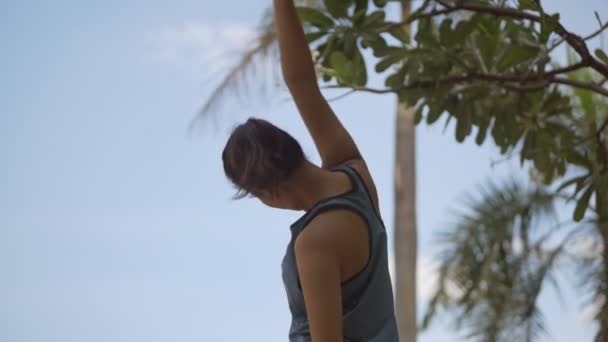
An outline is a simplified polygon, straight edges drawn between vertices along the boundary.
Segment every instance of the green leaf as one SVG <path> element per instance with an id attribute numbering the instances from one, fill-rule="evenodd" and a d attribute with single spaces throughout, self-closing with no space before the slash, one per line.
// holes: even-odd
<path id="1" fill-rule="evenodd" d="M 461 117 L 457 120 L 456 131 L 456 140 L 460 143 L 462 143 L 468 134 L 470 134 L 471 128 L 471 120 L 470 122 L 471 116 L 466 113 L 462 113 Z"/>
<path id="2" fill-rule="evenodd" d="M 557 192 L 559 192 L 564 189 L 572 185 L 582 182 L 589 177 L 589 173 L 585 175 L 572 178 L 567 181 L 563 182 L 556 191 Z"/>
<path id="3" fill-rule="evenodd" d="M 605 63 L 608 64 L 608 55 L 602 50 L 598 48 L 598 49 L 595 50 L 595 55 L 601 60 Z"/>
<path id="4" fill-rule="evenodd" d="M 334 33 L 329 36 L 325 42 L 320 45 L 317 49 L 321 54 L 318 58 L 322 63 L 326 67 L 330 68 L 329 61 L 329 57 L 331 52 L 335 50 L 335 47 L 339 39 L 337 35 Z"/>
<path id="5" fill-rule="evenodd" d="M 372 47 L 374 56 L 379 58 L 385 56 L 390 53 L 392 49 L 397 49 L 397 47 L 389 47 L 385 39 L 380 35 L 375 35 L 371 37 L 365 41 Z"/>
<path id="6" fill-rule="evenodd" d="M 376 72 L 380 73 L 385 71 L 385 70 L 401 61 L 405 58 L 405 50 L 397 49 L 389 50 L 389 53 L 377 63 L 375 68 Z"/>
<path id="7" fill-rule="evenodd" d="M 375 5 L 376 6 L 381 8 L 385 6 L 388 2 L 388 0 L 373 0 L 373 1 Z"/>
<path id="8" fill-rule="evenodd" d="M 403 67 L 399 71 L 394 74 L 389 76 L 385 81 L 385 85 L 388 87 L 393 88 L 397 88 L 403 85 L 405 77 L 406 71 Z"/>
<path id="9" fill-rule="evenodd" d="M 482 16 L 479 14 L 475 14 L 467 21 L 459 21 L 454 30 L 452 37 L 455 42 L 453 44 L 460 44 L 465 41 L 476 28 L 481 20 Z"/>
<path id="10" fill-rule="evenodd" d="M 327 35 L 327 32 L 326 32 L 320 31 L 322 32 L 315 32 L 307 33 L 306 32 L 305 37 L 308 43 L 311 43 L 317 40 L 326 35 Z"/>
<path id="11" fill-rule="evenodd" d="M 478 133 L 475 139 L 476 144 L 478 145 L 482 145 L 487 135 L 487 127 L 483 129 L 479 128 Z"/>
<path id="12" fill-rule="evenodd" d="M 433 21 L 428 18 L 424 18 L 419 21 L 418 33 L 417 31 L 415 38 L 418 43 L 423 47 L 440 48 L 440 43 L 434 32 L 434 25 Z"/>
<path id="13" fill-rule="evenodd" d="M 577 88 L 573 90 L 575 94 L 579 100 L 583 110 L 586 115 L 587 119 L 594 120 L 596 113 L 596 103 L 593 96 L 593 92 L 589 90 Z"/>
<path id="14" fill-rule="evenodd" d="M 351 62 L 350 67 L 352 71 L 353 75 L 353 81 L 354 85 L 358 86 L 362 86 L 366 85 L 367 81 L 367 71 L 364 57 L 357 48 L 354 60 Z"/>
<path id="15" fill-rule="evenodd" d="M 578 201 L 576 205 L 576 206 L 573 217 L 574 221 L 578 222 L 582 220 L 587 209 L 589 202 L 590 198 L 593 193 L 594 188 L 593 185 L 589 185 L 587 189 Z"/>
<path id="16" fill-rule="evenodd" d="M 363 12 L 361 13 L 365 14 L 368 8 L 369 0 L 355 0 L 355 6 L 354 13 Z"/>
<path id="17" fill-rule="evenodd" d="M 482 122 L 478 125 L 478 132 L 475 141 L 477 145 L 482 145 L 487 135 L 487 131 L 491 121 L 492 120 L 488 118 L 484 118 Z M 475 111 L 475 115 L 483 116 L 482 105 L 478 102 L 480 101 L 476 101 L 473 105 L 473 107 Z"/>
<path id="18" fill-rule="evenodd" d="M 377 28 L 383 25 L 385 20 L 385 15 L 386 15 L 384 11 L 375 11 L 365 18 L 362 27 L 367 28 Z"/>
<path id="19" fill-rule="evenodd" d="M 387 55 L 389 56 L 384 57 L 381 61 L 377 63 L 375 67 L 375 71 L 378 73 L 382 73 L 383 72 L 396 63 L 402 60 L 402 56 L 391 55 Z"/>
<path id="20" fill-rule="evenodd" d="M 337 73 L 338 79 L 344 83 L 351 83 L 353 77 L 350 75 L 350 71 L 348 67 L 350 63 L 343 52 L 339 51 L 334 51 L 331 55 L 329 61 L 330 61 L 330 65 Z"/>
<path id="21" fill-rule="evenodd" d="M 566 154 L 566 157 L 567 161 L 575 165 L 588 168 L 589 167 L 591 167 L 591 163 L 589 161 L 586 157 L 577 153 L 576 150 L 572 150 Z"/>
<path id="22" fill-rule="evenodd" d="M 486 69 L 487 70 L 491 70 L 492 65 L 495 65 L 494 61 L 498 44 L 500 43 L 497 36 L 491 35 L 490 33 L 486 33 L 480 32 L 476 37 L 476 41 L 479 52 L 481 56 L 482 62 Z"/>
<path id="23" fill-rule="evenodd" d="M 424 0 L 422 4 L 416 7 L 418 8 L 409 14 L 411 15 L 403 23 L 408 24 L 418 19 L 421 14 L 425 12 L 428 8 L 432 0 Z"/>
<path id="24" fill-rule="evenodd" d="M 333 20 L 328 17 L 320 11 L 316 9 L 308 7 L 296 7 L 297 13 L 301 20 L 310 24 L 317 27 L 324 29 L 328 29 L 334 26 Z"/>
<path id="25" fill-rule="evenodd" d="M 560 17 L 559 13 L 549 16 L 543 16 L 541 23 L 540 41 L 543 43 L 546 43 L 551 34 L 555 29 L 556 28 L 559 21 Z"/>
<path id="26" fill-rule="evenodd" d="M 534 0 L 519 0 L 519 6 L 518 6 L 520 10 L 525 10 L 538 11 L 538 7 L 536 5 L 533 1 Z"/>
<path id="27" fill-rule="evenodd" d="M 410 37 L 403 27 L 395 26 L 394 26 L 389 29 L 388 33 L 403 43 L 409 43 L 410 39 Z"/>
<path id="28" fill-rule="evenodd" d="M 432 124 L 439 119 L 439 118 L 443 112 L 443 108 L 442 107 L 435 104 L 429 104 L 429 110 L 426 118 L 427 124 Z"/>
<path id="29" fill-rule="evenodd" d="M 362 26 L 363 25 L 366 13 L 366 9 L 360 9 L 362 10 L 355 11 L 355 12 L 352 18 L 353 26 L 353 27 L 358 28 Z"/>
<path id="30" fill-rule="evenodd" d="M 352 31 L 349 31 L 345 33 L 344 38 L 344 51 L 347 57 L 347 58 L 352 59 L 354 56 L 357 49 L 357 44 L 356 46 L 357 38 L 355 35 Z"/>
<path id="31" fill-rule="evenodd" d="M 577 182 L 576 183 L 576 187 L 574 193 L 572 194 L 572 198 L 576 197 L 581 190 L 583 189 L 585 184 L 586 184 L 585 180 Z"/>
<path id="32" fill-rule="evenodd" d="M 506 51 L 498 62 L 496 67 L 498 71 L 503 71 L 507 69 L 518 65 L 524 62 L 529 61 L 536 57 L 540 51 L 539 47 L 521 46 L 509 46 Z"/>
<path id="33" fill-rule="evenodd" d="M 324 2 L 325 6 L 330 14 L 335 18 L 344 18 L 348 17 L 348 9 L 350 6 L 350 1 L 342 0 L 324 0 Z"/>
<path id="34" fill-rule="evenodd" d="M 342 51 L 334 51 L 330 57 L 330 67 L 335 70 L 337 74 L 337 79 L 341 85 L 360 86 L 367 84 L 367 74 L 365 61 L 358 48 L 355 52 L 353 59 L 349 59 Z"/>
<path id="35" fill-rule="evenodd" d="M 446 18 L 448 19 L 445 19 L 441 22 L 439 31 L 440 33 L 440 42 L 444 45 L 449 46 L 453 46 L 456 41 L 455 40 L 453 36 L 453 32 L 451 27 L 453 22 L 451 18 Z"/>

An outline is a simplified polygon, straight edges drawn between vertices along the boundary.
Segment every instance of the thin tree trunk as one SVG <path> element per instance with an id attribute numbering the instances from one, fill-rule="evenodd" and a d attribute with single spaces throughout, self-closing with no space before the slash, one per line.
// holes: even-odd
<path id="1" fill-rule="evenodd" d="M 599 215 L 598 216 L 599 221 L 598 228 L 604 241 L 604 249 L 602 254 L 603 260 L 603 268 L 602 283 L 604 289 L 603 294 L 606 299 L 602 305 L 597 316 L 597 322 L 599 326 L 599 330 L 594 340 L 596 342 L 608 342 L 608 291 L 606 291 L 606 286 L 608 286 L 608 215 L 608 209 L 603 209 L 600 205 L 608 206 L 607 198 L 597 193 L 596 203 Z"/>
<path id="2" fill-rule="evenodd" d="M 416 189 L 415 184 L 416 178 L 415 133 L 414 116 L 415 110 L 404 103 L 399 103 L 396 116 L 395 179 L 395 208 L 394 235 L 396 282 L 396 308 L 398 327 L 401 342 L 415 342 L 417 337 L 416 267 L 417 261 L 416 200 Z M 409 16 L 411 8 L 410 0 L 402 0 L 402 16 L 404 20 Z M 409 35 L 410 31 L 409 26 L 405 26 L 404 29 Z"/>
<path id="3" fill-rule="evenodd" d="M 606 187 L 597 187 L 600 189 L 596 194 L 596 206 L 598 214 L 598 218 L 599 222 L 598 227 L 599 232 L 603 239 L 604 247 L 602 254 L 603 260 L 603 266 L 602 287 L 605 300 L 597 316 L 597 321 L 599 325 L 599 330 L 594 340 L 596 342 L 608 342 L 608 191 L 606 191 Z M 603 160 L 604 164 L 602 177 L 608 178 L 608 143 L 603 143 L 598 137 L 598 157 Z"/>
<path id="4" fill-rule="evenodd" d="M 594 342 L 608 342 L 608 294 L 604 289 L 603 294 L 606 299 L 602 305 L 597 315 L 597 322 L 599 326 L 599 330 L 595 336 Z M 608 246 L 608 215 L 600 215 L 599 219 L 600 221 L 598 229 L 599 229 L 604 239 L 604 251 L 602 254 L 604 270 L 603 271 L 602 282 L 605 289 L 608 282 L 608 254 L 606 246 Z"/>

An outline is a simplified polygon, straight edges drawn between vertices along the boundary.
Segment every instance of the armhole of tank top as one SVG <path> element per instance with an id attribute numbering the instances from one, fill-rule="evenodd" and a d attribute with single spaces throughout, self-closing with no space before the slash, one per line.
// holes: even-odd
<path id="1" fill-rule="evenodd" d="M 354 172 L 354 177 L 355 177 L 365 193 L 373 211 L 376 217 L 381 223 L 384 228 L 385 226 L 383 220 L 380 215 L 373 200 L 370 192 L 364 180 L 359 173 L 355 168 L 349 165 L 343 164 L 346 168 L 350 169 L 353 174 Z"/>
<path id="2" fill-rule="evenodd" d="M 324 198 L 318 201 L 306 212 L 291 225 L 291 227 L 299 226 L 299 231 L 302 231 L 307 224 L 316 216 L 316 212 L 320 208 L 326 203 L 336 199 L 345 197 L 357 192 L 360 188 L 359 184 L 360 180 L 357 179 L 357 176 L 352 173 L 346 166 L 341 164 L 342 165 L 337 165 L 331 168 L 331 172 L 339 172 L 345 174 L 349 179 L 350 183 L 352 183 L 352 188 L 345 192 L 332 196 Z"/>
<path id="3" fill-rule="evenodd" d="M 372 232 L 371 223 L 364 213 L 355 204 L 347 202 L 342 202 L 340 203 L 326 203 L 322 206 L 317 209 L 307 220 L 307 224 L 314 219 L 315 216 L 323 212 L 335 209 L 343 209 L 348 210 L 356 214 L 364 220 L 367 225 L 366 229 L 368 238 L 368 250 L 369 254 L 365 265 L 355 274 L 346 280 L 340 283 L 342 287 L 347 285 L 356 279 L 369 268 L 371 262 L 373 250 L 373 246 L 372 239 L 373 235 Z M 300 291 L 302 291 L 299 274 L 297 274 L 297 284 Z M 294 262 L 296 257 L 295 254 L 295 249 L 294 252 Z"/>

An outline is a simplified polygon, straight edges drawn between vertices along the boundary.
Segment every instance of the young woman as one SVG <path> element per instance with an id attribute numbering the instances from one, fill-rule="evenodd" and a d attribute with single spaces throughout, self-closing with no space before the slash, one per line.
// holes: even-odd
<path id="1" fill-rule="evenodd" d="M 236 198 L 252 195 L 270 207 L 306 211 L 290 227 L 292 237 L 287 247 L 282 263 L 282 274 L 292 318 L 289 334 L 290 342 L 398 342 L 392 289 L 388 268 L 386 231 L 379 211 L 378 196 L 374 183 L 358 148 L 324 98 L 318 86 L 311 55 L 292 0 L 274 0 L 274 13 L 284 78 L 303 120 L 313 139 L 322 160 L 322 167 L 318 167 L 306 159 L 298 142 L 287 133 L 266 121 L 253 117 L 233 130 L 222 155 L 226 175 L 239 190 Z"/>

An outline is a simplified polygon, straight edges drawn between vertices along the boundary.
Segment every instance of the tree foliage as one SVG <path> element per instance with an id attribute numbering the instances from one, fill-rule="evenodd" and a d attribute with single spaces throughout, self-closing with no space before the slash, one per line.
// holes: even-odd
<path id="1" fill-rule="evenodd" d="M 453 312 L 457 330 L 465 331 L 468 338 L 479 341 L 534 341 L 544 330 L 544 319 L 538 304 L 538 297 L 545 285 L 550 284 L 559 292 L 555 273 L 565 269 L 564 265 L 600 260 L 598 253 L 589 256 L 581 255 L 573 246 L 584 239 L 590 238 L 589 230 L 567 222 L 557 223 L 555 205 L 559 198 L 557 194 L 541 187 L 524 185 L 520 182 L 511 180 L 501 184 L 490 182 L 480 188 L 476 197 L 471 196 L 459 214 L 455 225 L 440 234 L 437 242 L 440 246 L 440 256 L 439 282 L 421 326 L 425 329 L 438 312 L 446 310 Z"/>
<path id="2" fill-rule="evenodd" d="M 330 88 L 346 88 L 377 93 L 396 93 L 402 101 L 417 105 L 416 121 L 433 124 L 445 116 L 447 122 L 455 121 L 455 137 L 460 143 L 472 135 L 478 145 L 490 137 L 503 154 L 518 154 L 521 162 L 530 161 L 548 185 L 564 176 L 569 166 L 583 168 L 582 174 L 565 182 L 564 186 L 577 186 L 572 195 L 579 200 L 572 217 L 580 221 L 587 210 L 589 201 L 595 193 L 608 194 L 608 153 L 606 128 L 608 124 L 608 90 L 603 86 L 608 74 L 607 54 L 599 49 L 592 54 L 588 49 L 584 38 L 566 29 L 561 23 L 559 14 L 546 13 L 536 0 L 520 0 L 517 7 L 510 7 L 506 1 L 486 0 L 434 1 L 426 0 L 407 21 L 418 24 L 413 43 L 403 34 L 402 23 L 387 21 L 383 6 L 392 1 L 374 1 L 374 7 L 366 0 L 336 1 L 325 0 L 322 8 L 299 7 L 299 15 L 308 25 L 308 40 L 318 52 L 315 59 L 324 82 L 336 82 Z M 557 46 L 566 43 L 575 54 L 568 65 L 560 67 L 550 54 Z M 369 62 L 375 62 L 374 71 L 385 74 L 385 88 L 367 88 Z M 362 56 L 365 49 L 370 49 L 376 60 L 367 60 Z M 585 38 L 592 38 L 608 26 L 600 21 L 600 29 Z"/>

